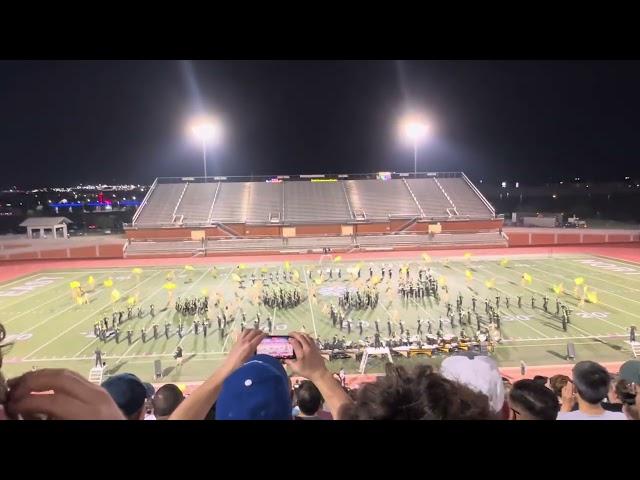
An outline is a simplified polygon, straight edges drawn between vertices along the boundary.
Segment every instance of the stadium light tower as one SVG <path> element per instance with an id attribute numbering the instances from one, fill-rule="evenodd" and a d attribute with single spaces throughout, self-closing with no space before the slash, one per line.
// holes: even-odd
<path id="1" fill-rule="evenodd" d="M 416 115 L 409 115 L 401 119 L 399 126 L 400 135 L 404 141 L 412 145 L 414 150 L 414 175 L 417 175 L 417 166 L 418 146 L 426 140 L 431 133 L 431 126 L 423 117 Z"/>
<path id="2" fill-rule="evenodd" d="M 203 156 L 204 176 L 206 183 L 207 177 L 207 145 L 209 144 L 216 145 L 220 143 L 222 132 L 221 124 L 215 119 L 207 117 L 198 117 L 191 122 L 189 128 L 192 134 L 202 145 Z"/>

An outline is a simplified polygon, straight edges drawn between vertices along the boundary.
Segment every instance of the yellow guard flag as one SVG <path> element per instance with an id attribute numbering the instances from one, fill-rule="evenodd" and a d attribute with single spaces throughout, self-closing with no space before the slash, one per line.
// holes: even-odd
<path id="1" fill-rule="evenodd" d="M 284 267 L 286 271 L 289 271 L 291 267 L 289 261 L 285 261 L 284 263 Z"/>
<path id="2" fill-rule="evenodd" d="M 113 285 L 113 280 L 110 278 L 109 278 L 103 282 L 103 285 L 108 288 L 112 287 Z"/>
<path id="3" fill-rule="evenodd" d="M 585 281 L 586 280 L 582 277 L 578 277 L 574 279 L 575 284 L 578 286 L 583 285 Z"/>
<path id="4" fill-rule="evenodd" d="M 560 295 L 563 293 L 564 289 L 563 284 L 561 283 L 559 284 L 555 285 L 552 285 L 552 288 L 554 292 L 556 295 Z"/>
<path id="5" fill-rule="evenodd" d="M 342 258 L 341 256 L 337 256 L 332 260 L 335 262 L 339 262 L 343 259 Z"/>
<path id="6" fill-rule="evenodd" d="M 506 267 L 508 264 L 510 259 L 504 258 L 500 260 L 500 264 L 502 267 Z"/>
<path id="7" fill-rule="evenodd" d="M 589 302 L 594 304 L 598 303 L 598 296 L 596 291 L 587 291 L 586 293 L 587 299 Z"/>
<path id="8" fill-rule="evenodd" d="M 467 280 L 472 280 L 473 278 L 473 274 L 470 270 L 466 270 L 465 272 L 465 276 Z"/>
<path id="9" fill-rule="evenodd" d="M 485 286 L 490 289 L 493 289 L 495 286 L 495 279 L 485 280 Z"/>
<path id="10" fill-rule="evenodd" d="M 524 272 L 522 276 L 523 282 L 530 284 L 532 283 L 532 276 L 528 273 Z"/>
<path id="11" fill-rule="evenodd" d="M 113 289 L 111 293 L 111 298 L 112 302 L 116 302 L 121 298 L 121 294 L 120 293 L 117 289 Z"/>

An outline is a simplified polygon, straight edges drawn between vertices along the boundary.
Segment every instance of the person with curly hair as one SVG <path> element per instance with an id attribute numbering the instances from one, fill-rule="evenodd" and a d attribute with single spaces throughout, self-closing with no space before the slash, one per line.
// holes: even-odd
<path id="1" fill-rule="evenodd" d="M 410 371 L 401 366 L 388 364 L 386 368 L 386 376 L 380 378 L 374 383 L 367 384 L 360 388 L 353 404 L 346 404 L 341 412 L 341 418 L 353 420 L 489 420 L 498 419 L 498 415 L 492 411 L 488 397 L 460 383 L 448 379 L 433 370 L 432 366 L 424 365 L 416 366 Z"/>

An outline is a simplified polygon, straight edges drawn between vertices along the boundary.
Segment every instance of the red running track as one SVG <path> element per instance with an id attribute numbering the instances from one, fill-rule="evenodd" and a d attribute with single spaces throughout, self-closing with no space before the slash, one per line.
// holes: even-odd
<path id="1" fill-rule="evenodd" d="M 129 259 L 88 259 L 32 260 L 0 262 L 0 282 L 6 281 L 45 270 L 122 267 L 133 266 L 175 266 L 187 264 L 198 265 L 274 262 L 280 262 L 284 259 L 308 262 L 318 261 L 324 255 L 318 254 L 280 254 L 276 255 L 194 257 Z M 600 255 L 640 263 L 640 246 L 636 244 L 620 244 L 614 245 L 554 246 L 464 249 L 399 251 L 340 253 L 343 261 L 401 259 L 413 256 L 419 257 L 422 252 L 427 251 L 431 257 L 436 258 L 461 256 L 468 251 L 476 256 L 498 255 L 535 254 L 545 255 L 552 254 L 585 254 Z"/>

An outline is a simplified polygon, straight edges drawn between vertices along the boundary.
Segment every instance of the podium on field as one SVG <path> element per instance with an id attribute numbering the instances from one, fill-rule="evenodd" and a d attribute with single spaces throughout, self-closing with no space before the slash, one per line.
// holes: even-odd
<path id="1" fill-rule="evenodd" d="M 389 347 L 381 347 L 377 348 L 373 347 L 368 347 L 364 349 L 364 350 L 360 366 L 360 374 L 364 374 L 367 362 L 370 356 L 374 356 L 381 357 L 385 356 L 388 358 L 389 362 L 393 363 L 392 356 Z"/>

